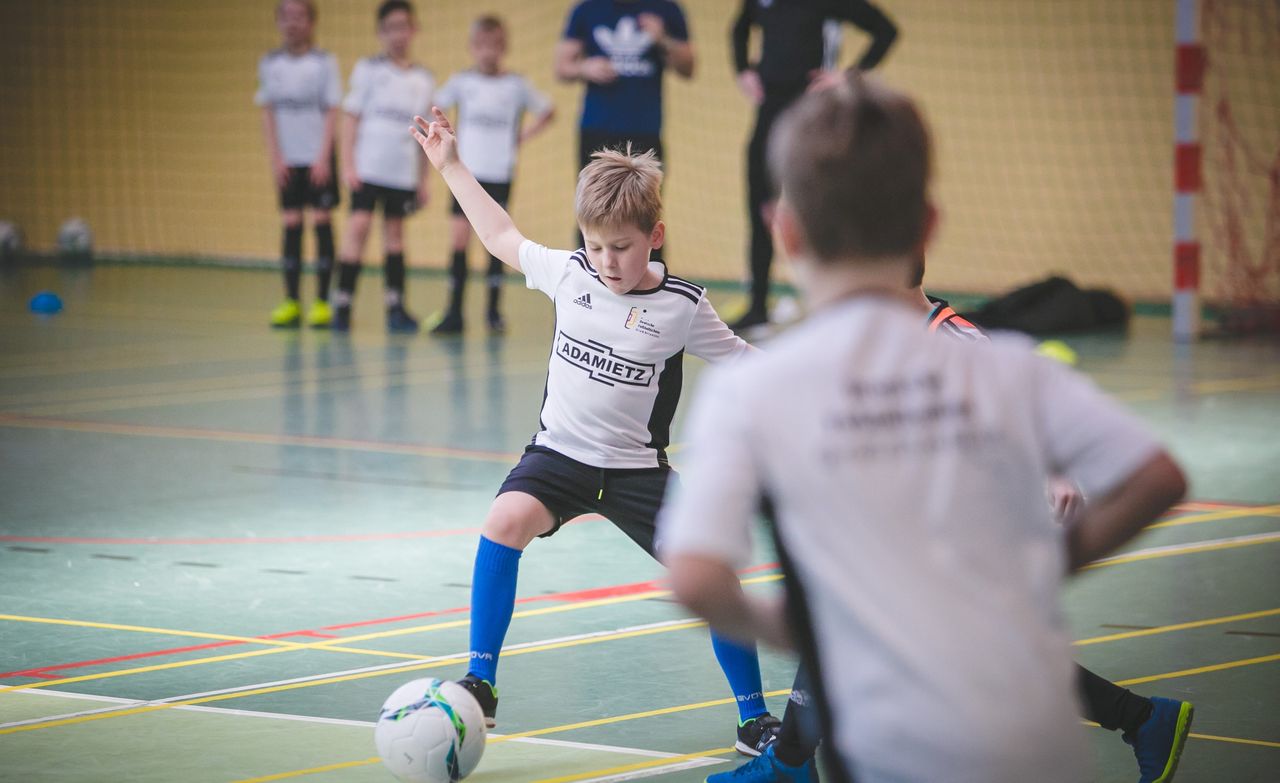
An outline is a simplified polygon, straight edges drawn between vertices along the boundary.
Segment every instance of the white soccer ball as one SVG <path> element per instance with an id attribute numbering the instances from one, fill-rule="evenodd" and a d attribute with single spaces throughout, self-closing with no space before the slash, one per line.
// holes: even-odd
<path id="1" fill-rule="evenodd" d="M 8 221 L 0 221 L 0 258 L 8 258 L 17 255 L 20 251 L 22 247 L 22 237 L 21 232 L 17 225 Z"/>
<path id="2" fill-rule="evenodd" d="M 375 745 L 384 763 L 399 780 L 405 783 L 456 783 L 471 773 L 479 763 L 485 747 L 486 731 L 482 709 L 474 697 L 458 683 L 432 678 L 423 678 L 406 683 L 394 691 L 384 703 L 375 728 Z"/>
<path id="3" fill-rule="evenodd" d="M 86 255 L 92 252 L 93 238 L 92 232 L 87 222 L 80 218 L 70 218 L 60 226 L 57 237 L 57 244 L 59 252 L 64 255 Z"/>

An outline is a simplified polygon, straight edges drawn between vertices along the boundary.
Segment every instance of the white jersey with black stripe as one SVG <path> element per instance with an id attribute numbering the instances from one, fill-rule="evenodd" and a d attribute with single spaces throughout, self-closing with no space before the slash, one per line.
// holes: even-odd
<path id="1" fill-rule="evenodd" d="M 728 328 L 707 300 L 704 288 L 669 274 L 661 261 L 650 261 L 663 280 L 657 287 L 618 295 L 605 286 L 583 251 L 554 250 L 527 240 L 520 246 L 519 259 L 529 288 L 543 291 L 555 304 L 555 324 L 539 430 L 533 442 L 591 466 L 603 468 L 648 468 L 665 464 L 670 426 L 682 389 L 684 352 L 715 362 L 735 358 L 750 348 Z"/>
<path id="2" fill-rule="evenodd" d="M 257 106 L 271 108 L 275 119 L 277 140 L 282 157 L 288 166 L 309 166 L 316 162 L 322 151 L 326 113 L 341 102 L 341 83 L 336 57 L 320 49 L 311 49 L 301 55 L 294 55 L 283 49 L 277 49 L 263 56 L 258 66 L 258 88 L 253 99 Z"/>

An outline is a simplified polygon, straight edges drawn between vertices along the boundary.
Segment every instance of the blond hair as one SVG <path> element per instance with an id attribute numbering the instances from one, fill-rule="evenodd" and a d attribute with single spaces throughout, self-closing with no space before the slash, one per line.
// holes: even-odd
<path id="1" fill-rule="evenodd" d="M 624 150 L 603 149 L 592 154 L 592 160 L 580 173 L 575 194 L 575 213 L 579 224 L 584 227 L 607 227 L 633 225 L 646 233 L 651 232 L 661 217 L 661 186 L 663 175 L 660 161 L 652 150 L 634 155 L 629 142 Z"/>
<path id="2" fill-rule="evenodd" d="M 840 86 L 806 95 L 786 113 L 775 128 L 769 150 L 772 173 L 797 216 L 809 247 L 820 261 L 867 259 L 918 254 L 930 216 L 928 189 L 931 173 L 930 136 L 921 114 L 909 97 L 873 79 L 853 73 Z"/>

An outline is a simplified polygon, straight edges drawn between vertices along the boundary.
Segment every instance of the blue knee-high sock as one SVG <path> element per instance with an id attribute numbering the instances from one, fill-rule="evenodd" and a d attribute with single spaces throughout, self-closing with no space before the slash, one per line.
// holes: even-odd
<path id="1" fill-rule="evenodd" d="M 764 696 L 759 661 L 755 644 L 743 645 L 711 633 L 711 639 L 715 654 L 736 698 L 741 724 L 767 712 Z"/>
<path id="2" fill-rule="evenodd" d="M 481 536 L 475 560 L 473 575 L 470 635 L 470 661 L 468 673 L 496 684 L 496 672 L 499 654 L 513 614 L 519 562 L 522 552 L 495 542 Z"/>

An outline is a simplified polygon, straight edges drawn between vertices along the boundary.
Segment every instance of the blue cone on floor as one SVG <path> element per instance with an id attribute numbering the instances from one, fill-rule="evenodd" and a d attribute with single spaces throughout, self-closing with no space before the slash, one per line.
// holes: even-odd
<path id="1" fill-rule="evenodd" d="M 32 313 L 49 315 L 58 313 L 62 310 L 63 306 L 62 300 L 54 293 L 50 291 L 42 291 L 34 296 L 30 301 L 29 308 Z"/>

